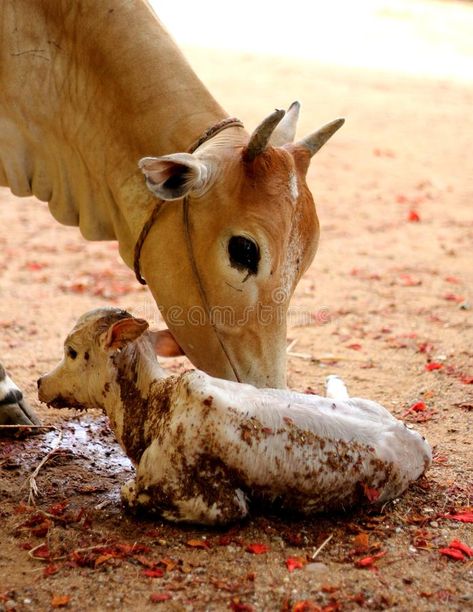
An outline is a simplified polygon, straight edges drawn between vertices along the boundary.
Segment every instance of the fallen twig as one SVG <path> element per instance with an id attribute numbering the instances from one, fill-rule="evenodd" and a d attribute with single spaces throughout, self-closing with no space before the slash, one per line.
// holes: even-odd
<path id="1" fill-rule="evenodd" d="M 41 469 L 45 464 L 52 456 L 58 448 L 62 440 L 63 434 L 59 431 L 59 435 L 54 445 L 47 454 L 40 462 L 32 473 L 21 486 L 20 489 L 24 488 L 27 484 L 29 488 L 28 501 L 28 505 L 35 505 L 35 497 L 39 495 L 39 490 L 36 482 L 36 478 L 38 475 Z"/>
<path id="2" fill-rule="evenodd" d="M 43 431 L 54 430 L 58 428 L 51 425 L 24 425 L 8 424 L 6 425 L 0 425 L 0 437 L 5 437 L 19 435 L 23 434 L 24 435 L 37 433 L 41 433 Z"/>
<path id="3" fill-rule="evenodd" d="M 330 542 L 333 537 L 333 534 L 332 534 L 326 538 L 322 544 L 318 547 L 314 553 L 311 558 L 312 560 L 316 559 L 316 558 L 326 545 Z"/>
<path id="4" fill-rule="evenodd" d="M 40 548 L 47 545 L 43 542 L 28 551 L 28 555 L 33 559 L 49 563 L 68 559 L 73 553 L 79 554 L 84 552 L 88 552 L 93 550 L 106 548 L 106 544 L 95 545 L 87 547 L 75 549 L 71 553 L 55 557 L 39 557 L 34 555 L 33 553 Z"/>

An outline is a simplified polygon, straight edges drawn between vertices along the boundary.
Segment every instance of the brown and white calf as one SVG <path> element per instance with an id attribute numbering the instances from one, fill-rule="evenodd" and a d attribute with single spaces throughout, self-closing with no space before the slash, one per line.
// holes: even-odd
<path id="1" fill-rule="evenodd" d="M 66 339 L 64 357 L 55 369 L 38 381 L 40 400 L 54 407 L 103 408 L 120 443 L 137 468 L 136 478 L 122 487 L 122 499 L 130 508 L 151 510 L 172 521 L 208 524 L 222 524 L 246 517 L 251 500 L 306 514 L 329 509 L 341 509 L 359 503 L 382 502 L 399 496 L 431 463 L 431 448 L 421 435 L 408 429 L 379 404 L 368 400 L 349 398 L 343 383 L 337 377 L 328 380 L 329 398 L 273 389 L 263 389 L 211 377 L 200 371 L 190 371 L 178 376 L 168 376 L 158 364 L 155 355 L 156 344 L 167 340 L 158 332 L 150 332 L 146 321 L 135 318 L 125 311 L 112 308 L 94 310 L 82 316 Z"/>

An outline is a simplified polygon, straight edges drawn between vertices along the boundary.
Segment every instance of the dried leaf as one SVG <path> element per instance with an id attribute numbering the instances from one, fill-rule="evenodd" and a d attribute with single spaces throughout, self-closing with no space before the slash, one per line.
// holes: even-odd
<path id="1" fill-rule="evenodd" d="M 97 567 L 102 564 L 113 558 L 117 558 L 117 555 L 112 553 L 108 553 L 108 554 L 99 555 L 95 560 L 95 564 L 94 562 L 95 567 Z"/>
<path id="2" fill-rule="evenodd" d="M 62 501 L 64 502 L 59 502 L 53 505 L 48 508 L 48 513 L 53 515 L 55 516 L 59 516 L 63 514 L 65 510 L 69 503 L 68 501 Z"/>
<path id="3" fill-rule="evenodd" d="M 322 608 L 315 604 L 309 600 L 302 600 L 294 603 L 291 609 L 291 612 L 321 612 Z"/>
<path id="4" fill-rule="evenodd" d="M 45 543 L 43 545 L 37 548 L 34 552 L 34 557 L 37 558 L 48 559 L 50 556 L 50 552 L 48 547 Z"/>
<path id="5" fill-rule="evenodd" d="M 230 602 L 230 609 L 234 612 L 253 612 L 254 608 L 249 604 L 247 604 L 241 601 L 239 597 L 234 597 Z"/>
<path id="6" fill-rule="evenodd" d="M 366 497 L 370 502 L 374 502 L 378 499 L 380 495 L 380 491 L 374 488 L 370 487 L 364 483 L 362 483 L 363 492 Z"/>
<path id="7" fill-rule="evenodd" d="M 250 553 L 255 554 L 262 554 L 266 553 L 270 551 L 270 547 L 267 545 L 263 543 L 253 543 L 246 546 L 245 550 Z"/>
<path id="8" fill-rule="evenodd" d="M 44 262 L 32 261 L 27 261 L 24 265 L 24 269 L 25 269 L 29 271 L 38 271 L 42 270 L 47 267 L 48 267 L 49 264 Z"/>
<path id="9" fill-rule="evenodd" d="M 70 599 L 70 595 L 53 595 L 53 596 L 51 600 L 51 605 L 53 608 L 66 607 L 69 603 Z"/>
<path id="10" fill-rule="evenodd" d="M 173 560 L 169 558 L 164 558 L 160 560 L 160 563 L 163 564 L 168 572 L 173 570 L 177 567 L 177 563 Z"/>
<path id="11" fill-rule="evenodd" d="M 362 345 L 359 343 L 353 343 L 348 345 L 347 344 L 347 348 L 358 351 L 362 350 Z"/>
<path id="12" fill-rule="evenodd" d="M 211 547 L 209 542 L 205 540 L 191 539 L 186 542 L 186 545 L 193 548 L 206 549 L 210 549 Z"/>
<path id="13" fill-rule="evenodd" d="M 458 303 L 464 302 L 465 301 L 465 297 L 454 293 L 447 293 L 443 295 L 443 299 L 447 301 Z"/>
<path id="14" fill-rule="evenodd" d="M 354 537 L 354 549 L 355 553 L 359 554 L 367 552 L 369 549 L 369 535 L 365 532 L 361 532 Z"/>
<path id="15" fill-rule="evenodd" d="M 418 344 L 418 352 L 421 353 L 431 353 L 434 348 L 433 344 L 432 344 L 428 342 L 423 342 Z"/>
<path id="16" fill-rule="evenodd" d="M 56 574 L 59 570 L 59 566 L 54 564 L 48 564 L 43 570 L 43 576 L 47 577 Z"/>
<path id="17" fill-rule="evenodd" d="M 422 284 L 422 280 L 413 277 L 409 274 L 400 274 L 399 276 L 402 285 L 407 287 L 418 286 Z"/>
<path id="18" fill-rule="evenodd" d="M 145 567 L 152 568 L 156 567 L 157 563 L 141 555 L 134 555 L 133 558 L 134 559 L 139 563 Z"/>
<path id="19" fill-rule="evenodd" d="M 172 598 L 172 594 L 167 592 L 162 592 L 164 593 L 152 593 L 150 596 L 150 601 L 153 603 L 158 603 L 166 601 L 171 599 Z"/>

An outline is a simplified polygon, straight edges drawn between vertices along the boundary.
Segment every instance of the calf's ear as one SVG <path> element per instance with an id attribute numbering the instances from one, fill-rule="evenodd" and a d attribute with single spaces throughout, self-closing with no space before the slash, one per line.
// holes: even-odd
<path id="1" fill-rule="evenodd" d="M 168 329 L 150 332 L 154 345 L 156 354 L 163 357 L 173 357 L 185 355 L 185 353 L 175 339 L 171 332 Z"/>
<path id="2" fill-rule="evenodd" d="M 118 349 L 122 348 L 127 344 L 137 339 L 148 327 L 147 321 L 138 318 L 130 317 L 118 321 L 111 325 L 107 331 L 103 335 L 103 345 L 105 349 Z"/>

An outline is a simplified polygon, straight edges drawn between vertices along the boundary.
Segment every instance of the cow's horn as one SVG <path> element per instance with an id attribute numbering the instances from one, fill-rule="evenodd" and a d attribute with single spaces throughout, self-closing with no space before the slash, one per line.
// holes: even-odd
<path id="1" fill-rule="evenodd" d="M 315 132 L 297 143 L 300 146 L 304 147 L 310 151 L 312 157 L 328 140 L 344 123 L 346 119 L 340 118 L 325 125 Z"/>
<path id="2" fill-rule="evenodd" d="M 255 130 L 251 136 L 245 153 L 245 157 L 248 161 L 252 161 L 260 154 L 264 151 L 268 144 L 271 136 L 274 130 L 285 114 L 285 111 L 276 109 L 273 113 L 266 118 Z"/>
<path id="3" fill-rule="evenodd" d="M 271 135 L 269 143 L 273 146 L 282 146 L 288 143 L 292 143 L 294 139 L 300 110 L 300 103 L 296 101 L 290 105 L 288 110 Z"/>

